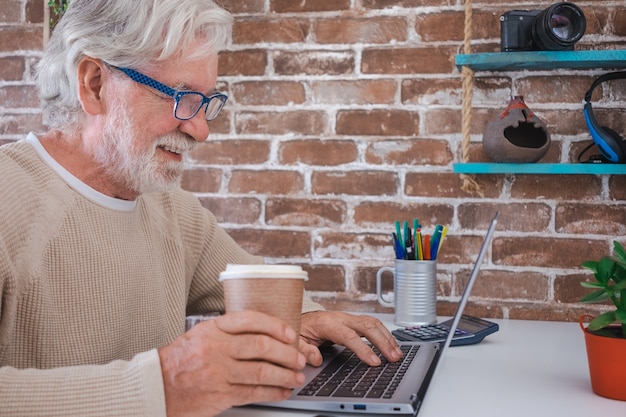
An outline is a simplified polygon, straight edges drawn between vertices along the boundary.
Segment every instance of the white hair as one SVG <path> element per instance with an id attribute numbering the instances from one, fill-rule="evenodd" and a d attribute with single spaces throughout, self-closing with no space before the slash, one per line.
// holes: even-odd
<path id="1" fill-rule="evenodd" d="M 232 16 L 210 0 L 72 0 L 67 10 L 54 29 L 38 68 L 38 83 L 40 96 L 47 114 L 47 124 L 53 128 L 75 126 L 81 118 L 76 75 L 78 63 L 85 55 L 121 67 L 144 68 L 181 52 L 190 53 L 187 49 L 191 42 L 200 37 L 207 40 L 203 48 L 194 49 L 194 55 L 185 55 L 191 58 L 216 53 L 227 47 L 231 40 Z"/>

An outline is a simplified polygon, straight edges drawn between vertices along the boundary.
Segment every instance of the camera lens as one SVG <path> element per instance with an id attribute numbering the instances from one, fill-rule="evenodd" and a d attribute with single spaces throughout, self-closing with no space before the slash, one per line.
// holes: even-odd
<path id="1" fill-rule="evenodd" d="M 566 2 L 563 2 L 554 4 L 540 13 L 534 21 L 533 30 L 533 39 L 540 49 L 547 50 L 556 50 L 573 49 L 573 45 L 583 36 L 586 28 L 586 20 L 582 10 L 572 3 Z"/>

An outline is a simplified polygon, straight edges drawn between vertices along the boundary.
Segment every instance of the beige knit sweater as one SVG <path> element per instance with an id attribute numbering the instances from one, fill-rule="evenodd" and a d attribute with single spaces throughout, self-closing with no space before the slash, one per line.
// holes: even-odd
<path id="1" fill-rule="evenodd" d="M 217 279 L 227 263 L 260 263 L 262 259 L 245 252 L 218 226 L 214 217 L 193 195 L 179 189 L 173 192 L 143 195 L 133 202 L 110 198 L 88 187 L 56 163 L 32 134 L 26 140 L 0 147 L 0 416 L 165 416 L 165 404 L 159 359 L 156 349 L 169 343 L 184 332 L 185 315 L 223 310 L 222 289 Z M 322 308 L 305 297 L 304 312 Z"/>

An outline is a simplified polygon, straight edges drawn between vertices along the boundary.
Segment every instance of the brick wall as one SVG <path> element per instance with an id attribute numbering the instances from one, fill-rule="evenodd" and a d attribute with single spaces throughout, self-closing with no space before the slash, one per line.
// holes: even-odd
<path id="1" fill-rule="evenodd" d="M 581 175 L 479 175 L 484 196 L 463 191 L 460 177 L 452 172 L 452 163 L 461 159 L 461 77 L 454 64 L 454 55 L 463 50 L 463 0 L 223 0 L 224 6 L 236 15 L 234 46 L 220 57 L 220 88 L 231 96 L 225 114 L 211 124 L 211 139 L 193 151 L 183 185 L 194 192 L 242 246 L 275 262 L 303 264 L 310 273 L 308 289 L 326 307 L 372 312 L 385 310 L 375 300 L 375 273 L 379 267 L 393 263 L 390 235 L 393 221 L 419 219 L 427 231 L 439 223 L 451 226 L 440 257 L 438 276 L 439 314 L 452 313 L 494 210 L 501 211 L 501 220 L 467 311 L 480 316 L 574 321 L 582 312 L 601 310 L 576 303 L 584 291 L 578 283 L 587 276 L 579 266 L 583 260 L 599 258 L 611 250 L 613 237 L 623 241 L 626 234 L 626 177 Z M 471 160 L 486 161 L 481 144 L 483 128 L 507 104 L 511 94 L 523 94 L 529 107 L 548 125 L 553 143 L 543 162 L 572 162 L 590 139 L 583 121 L 581 99 L 594 78 L 606 69 L 476 73 L 473 104 Z M 37 0 L 1 0 L 0 11 L 0 141 L 20 139 L 28 130 L 43 130 L 32 83 L 32 65 L 40 55 L 44 19 Z M 582 49 L 626 48 L 626 6 L 623 1 L 576 1 L 587 16 L 587 32 L 577 46 Z M 508 10 L 546 8 L 551 2 L 474 1 L 473 48 L 475 52 L 499 51 L 499 15 Z M 604 84 L 604 95 L 594 95 L 594 111 L 599 120 L 625 135 L 626 81 Z"/>

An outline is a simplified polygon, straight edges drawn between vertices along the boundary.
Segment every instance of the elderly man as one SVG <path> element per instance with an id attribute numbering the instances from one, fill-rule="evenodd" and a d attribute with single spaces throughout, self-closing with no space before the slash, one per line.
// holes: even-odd
<path id="1" fill-rule="evenodd" d="M 223 310 L 223 292 L 217 277 L 228 263 L 259 263 L 263 260 L 244 251 L 216 223 L 215 218 L 193 196 L 179 187 L 184 155 L 209 136 L 209 122 L 217 116 L 228 98 L 215 90 L 218 52 L 229 43 L 232 16 L 208 0 L 74 0 L 57 26 L 39 66 L 38 82 L 51 131 L 0 147 L 0 415 L 212 416 L 234 405 L 286 399 L 291 389 L 304 383 L 301 370 L 307 362 L 318 366 L 322 360 L 318 346 L 327 341 L 346 345 L 372 366 L 380 362 L 361 337 L 367 337 L 392 362 L 402 357 L 394 339 L 377 319 L 338 312 L 327 312 L 306 298 L 300 335 L 276 318 L 249 311 L 223 315 L 184 332 L 185 315 Z M 290 344 L 300 336 L 300 351 Z"/>

